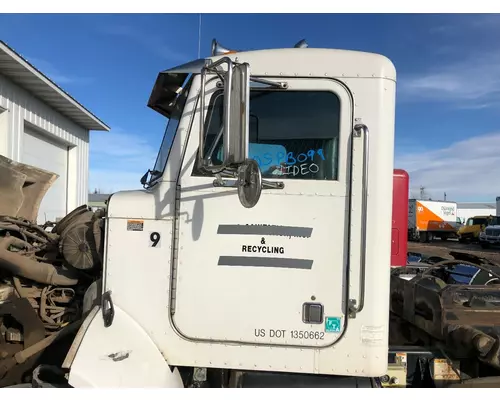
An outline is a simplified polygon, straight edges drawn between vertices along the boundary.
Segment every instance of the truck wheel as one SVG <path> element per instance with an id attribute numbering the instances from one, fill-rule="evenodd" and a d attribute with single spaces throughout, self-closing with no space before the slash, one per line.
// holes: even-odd
<path id="1" fill-rule="evenodd" d="M 489 248 L 489 244 L 487 243 L 481 243 L 481 247 L 484 249 L 485 249 Z"/>
<path id="2" fill-rule="evenodd" d="M 448 240 L 448 236 L 444 235 L 439 238 L 443 241 L 447 241 Z"/>
<path id="3" fill-rule="evenodd" d="M 459 238 L 460 243 L 467 244 L 469 244 L 471 241 L 471 236 L 469 235 L 462 235 L 460 239 Z"/>

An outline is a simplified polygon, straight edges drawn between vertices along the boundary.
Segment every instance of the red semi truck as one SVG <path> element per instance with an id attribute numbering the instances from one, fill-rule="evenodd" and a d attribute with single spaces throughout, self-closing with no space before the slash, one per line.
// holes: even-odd
<path id="1" fill-rule="evenodd" d="M 407 266 L 407 254 L 408 242 L 407 238 L 408 226 L 409 189 L 409 176 L 407 172 L 401 169 L 395 169 L 393 175 L 393 194 L 392 217 L 392 234 L 391 257 L 391 266 L 394 267 Z"/>

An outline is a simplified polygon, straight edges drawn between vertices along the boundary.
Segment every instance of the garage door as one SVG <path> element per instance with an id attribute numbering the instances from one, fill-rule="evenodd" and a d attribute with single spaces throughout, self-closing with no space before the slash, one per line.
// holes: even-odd
<path id="1" fill-rule="evenodd" d="M 65 216 L 67 211 L 67 180 L 68 158 L 68 147 L 60 144 L 49 139 L 26 127 L 23 139 L 23 151 L 22 162 L 57 174 L 59 177 L 46 194 L 40 205 L 38 217 L 38 223 L 42 224 L 47 221 L 54 221 Z"/>

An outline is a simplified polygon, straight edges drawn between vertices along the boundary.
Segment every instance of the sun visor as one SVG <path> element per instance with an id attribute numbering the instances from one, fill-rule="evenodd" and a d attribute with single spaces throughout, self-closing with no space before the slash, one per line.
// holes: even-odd
<path id="1" fill-rule="evenodd" d="M 170 118 L 176 98 L 180 92 L 190 74 L 199 74 L 207 61 L 204 59 L 200 59 L 163 71 L 159 73 L 150 96 L 147 106 L 164 116 Z"/>

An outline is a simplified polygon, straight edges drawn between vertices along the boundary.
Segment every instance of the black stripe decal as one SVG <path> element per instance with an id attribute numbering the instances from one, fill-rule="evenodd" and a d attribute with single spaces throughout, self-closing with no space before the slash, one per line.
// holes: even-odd
<path id="1" fill-rule="evenodd" d="M 263 267 L 280 268 L 303 269 L 312 269 L 313 260 L 288 258 L 256 257 L 228 256 L 220 256 L 218 262 L 218 266 L 227 266 L 250 267 Z"/>
<path id="2" fill-rule="evenodd" d="M 264 235 L 294 237 L 311 237 L 313 228 L 303 227 L 284 226 L 272 225 L 219 225 L 218 227 L 217 234 L 234 235 Z"/>

